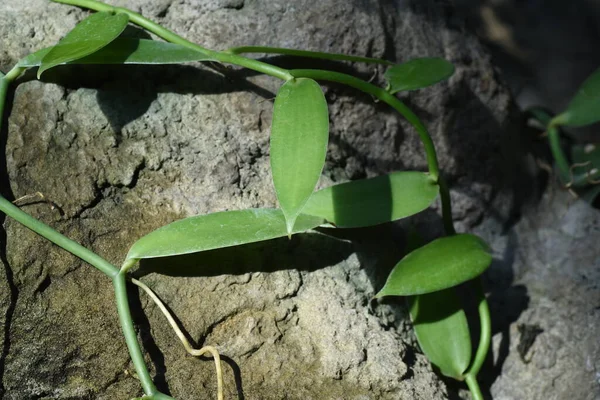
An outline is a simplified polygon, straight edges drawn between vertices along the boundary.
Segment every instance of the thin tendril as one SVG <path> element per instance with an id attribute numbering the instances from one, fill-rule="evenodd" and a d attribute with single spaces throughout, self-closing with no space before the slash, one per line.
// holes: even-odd
<path id="1" fill-rule="evenodd" d="M 167 319 L 172 328 L 182 343 L 186 351 L 193 356 L 199 357 L 209 353 L 211 354 L 214 360 L 217 377 L 217 400 L 223 400 L 223 380 L 221 362 L 220 356 L 216 348 L 212 346 L 206 346 L 199 349 L 194 349 L 189 342 L 181 330 L 171 314 L 164 304 L 160 299 L 150 288 L 140 281 L 135 279 L 131 279 L 131 282 L 142 289 L 154 302 L 159 308 Z"/>

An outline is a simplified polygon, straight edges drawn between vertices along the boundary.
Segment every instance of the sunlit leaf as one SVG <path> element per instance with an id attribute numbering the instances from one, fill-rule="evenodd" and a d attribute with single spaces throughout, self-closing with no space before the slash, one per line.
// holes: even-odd
<path id="1" fill-rule="evenodd" d="M 421 58 L 413 59 L 404 63 L 396 65 L 388 69 L 384 76 L 388 83 L 389 87 L 388 92 L 393 93 L 404 91 L 415 90 L 433 85 L 450 77 L 455 71 L 454 65 L 445 59 L 434 57 L 429 58 Z"/>
<path id="2" fill-rule="evenodd" d="M 186 254 L 262 241 L 286 236 L 288 234 L 284 216 L 281 210 L 275 209 L 250 209 L 244 210 L 229 211 L 191 217 L 176 221 L 152 232 L 138 240 L 131 248 L 126 259 L 140 259 L 170 256 Z M 316 227 L 324 222 L 321 218 L 300 214 L 297 219 L 293 233 L 303 232 Z"/>
<path id="3" fill-rule="evenodd" d="M 319 85 L 314 80 L 301 78 L 288 81 L 280 89 L 275 100 L 270 143 L 270 161 L 274 185 L 278 200 L 286 218 L 287 228 L 290 234 L 297 217 L 313 192 L 318 181 L 324 165 L 327 147 L 329 127 L 327 103 Z"/>
<path id="4" fill-rule="evenodd" d="M 128 16 L 122 13 L 114 14 L 107 12 L 99 12 L 89 16 L 78 24 L 63 39 L 43 57 L 38 73 L 38 79 L 44 71 L 58 65 L 84 57 L 93 53 L 104 47 L 118 37 L 125 28 L 128 22 Z"/>
<path id="5" fill-rule="evenodd" d="M 190 49 L 180 45 L 166 42 L 143 39 L 131 38 L 118 38 L 93 54 L 77 59 L 62 64 L 176 64 L 195 61 L 213 61 L 209 54 Z M 53 48 L 51 47 L 43 49 L 31 54 L 19 61 L 18 66 L 23 67 L 33 67 L 41 65 L 42 60 Z M 54 48 L 62 47 L 62 45 L 56 45 Z"/>
<path id="6" fill-rule="evenodd" d="M 410 297 L 410 313 L 416 337 L 423 352 L 432 364 L 439 368 L 442 375 L 461 380 L 471 361 L 471 342 L 467 318 L 453 287 L 441 291 Z"/>
<path id="7" fill-rule="evenodd" d="M 591 124 L 600 121 L 600 67 L 588 77 L 581 86 L 578 91 L 572 99 L 569 105 L 565 111 L 554 118 L 552 123 L 557 125 L 578 126 L 582 126 Z"/>
<path id="8" fill-rule="evenodd" d="M 339 228 L 349 228 L 370 226 L 396 220 L 410 216 L 426 209 L 437 197 L 439 190 L 438 185 L 430 179 L 428 174 L 420 172 L 410 171 L 406 172 L 397 172 L 383 176 L 339 184 L 314 192 L 303 209 L 302 213 L 322 217 Z"/>
<path id="9" fill-rule="evenodd" d="M 441 238 L 413 251 L 403 258 L 394 268 L 390 274 L 384 287 L 376 296 L 404 296 L 430 293 L 452 287 L 474 278 L 487 269 L 491 263 L 492 259 L 488 245 L 480 238 L 471 234 L 460 234 Z"/>

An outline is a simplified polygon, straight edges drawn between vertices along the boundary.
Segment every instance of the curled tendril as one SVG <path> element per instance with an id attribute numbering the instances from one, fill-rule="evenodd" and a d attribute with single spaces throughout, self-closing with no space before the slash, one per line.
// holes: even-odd
<path id="1" fill-rule="evenodd" d="M 209 353 L 214 359 L 217 378 L 217 400 L 223 400 L 223 380 L 220 356 L 216 348 L 212 346 L 206 346 L 199 349 L 194 349 L 189 342 L 181 330 L 171 314 L 159 297 L 147 286 L 142 282 L 135 279 L 131 279 L 131 282 L 142 289 L 154 302 L 159 308 L 167 319 L 172 328 L 182 343 L 186 351 L 192 356 L 199 357 Z"/>

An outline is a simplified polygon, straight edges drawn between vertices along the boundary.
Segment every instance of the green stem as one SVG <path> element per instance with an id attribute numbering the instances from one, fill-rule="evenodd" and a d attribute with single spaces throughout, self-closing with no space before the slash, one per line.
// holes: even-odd
<path id="1" fill-rule="evenodd" d="M 472 396 L 472 400 L 484 400 L 484 398 L 480 389 L 479 385 L 475 376 L 471 375 L 468 375 L 465 380 L 468 387 L 470 391 Z"/>
<path id="2" fill-rule="evenodd" d="M 56 231 L 52 228 L 21 210 L 9 201 L 0 195 L 0 210 L 8 216 L 14 219 L 26 227 L 93 266 L 108 276 L 112 278 L 118 273 L 118 269 L 110 263 L 90 250 L 86 248 Z"/>
<path id="3" fill-rule="evenodd" d="M 394 65 L 394 63 L 386 60 L 375 58 L 349 55 L 343 54 L 301 50 L 277 47 L 259 46 L 243 46 L 239 47 L 234 47 L 225 51 L 228 53 L 235 54 L 250 53 L 273 54 L 287 55 L 300 57 L 313 58 L 337 61 L 345 61 L 369 63 L 380 64 L 390 66 Z"/>
<path id="4" fill-rule="evenodd" d="M 483 288 L 483 284 L 480 277 L 476 283 L 474 281 L 478 303 L 478 311 L 480 322 L 480 338 L 479 343 L 473 362 L 465 375 L 470 376 L 476 377 L 481 369 L 487 356 L 491 342 L 491 324 L 490 313 L 486 297 Z"/>
<path id="5" fill-rule="evenodd" d="M 438 182 L 439 187 L 440 191 L 440 195 L 442 208 L 442 216 L 446 235 L 450 236 L 456 234 L 456 232 L 453 223 L 452 213 L 450 192 L 445 179 L 440 175 Z"/>
<path id="6" fill-rule="evenodd" d="M 415 128 L 424 146 L 427 158 L 428 167 L 431 178 L 437 183 L 439 179 L 439 169 L 436 152 L 431 138 L 426 128 L 417 116 L 403 103 L 397 98 L 385 90 L 379 87 L 349 75 L 331 71 L 308 69 L 298 69 L 289 71 L 295 78 L 308 78 L 336 82 L 355 88 L 373 96 L 389 105 L 406 118 Z"/>
<path id="7" fill-rule="evenodd" d="M 548 125 L 552 119 L 552 117 L 550 113 L 545 109 L 541 107 L 532 107 L 527 109 L 523 112 L 531 117 L 535 119 L 544 126 L 548 126 Z"/>
<path id="8" fill-rule="evenodd" d="M 555 126 L 550 125 L 548 128 L 548 137 L 551 151 L 552 155 L 555 160 L 560 175 L 563 182 L 568 183 L 570 182 L 570 167 L 567 159 L 564 153 L 560 144 L 560 135 L 559 128 Z"/>
<path id="9" fill-rule="evenodd" d="M 157 391 L 145 363 L 144 357 L 138 342 L 129 305 L 126 286 L 126 271 L 121 270 L 113 279 L 113 283 L 116 297 L 117 307 L 120 322 L 122 329 L 130 355 L 143 389 L 146 395 L 150 396 L 154 395 Z"/>
<path id="10" fill-rule="evenodd" d="M 161 26 L 137 13 L 125 8 L 112 6 L 93 0 L 51 0 L 55 2 L 77 6 L 92 10 L 127 14 L 131 22 L 151 32 L 169 42 L 181 45 L 196 51 L 208 54 L 216 61 L 237 65 L 287 81 L 293 78 L 287 70 L 260 61 L 229 53 L 210 50 L 191 42 L 171 31 Z"/>

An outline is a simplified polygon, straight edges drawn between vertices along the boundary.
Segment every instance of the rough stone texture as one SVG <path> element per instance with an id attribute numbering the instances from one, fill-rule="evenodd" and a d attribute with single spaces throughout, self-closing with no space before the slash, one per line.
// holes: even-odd
<path id="1" fill-rule="evenodd" d="M 570 193 L 550 188 L 535 210 L 531 210 L 507 235 L 494 239 L 494 246 L 498 254 L 503 254 L 488 276 L 492 289 L 491 302 L 496 334 L 494 338 L 495 376 L 491 391 L 495 400 L 530 399 L 565 399 L 600 400 L 600 265 L 600 249 L 597 244 L 600 233 L 600 212 L 581 201 L 574 202 Z"/>
<path id="2" fill-rule="evenodd" d="M 27 202 L 24 209 L 118 265 L 136 238 L 179 217 L 223 210 L 276 205 L 268 168 L 268 131 L 271 103 L 278 81 L 229 70 L 225 76 L 206 67 L 195 65 L 174 67 L 62 67 L 46 72 L 43 84 L 26 76 L 16 90 L 7 129 L 6 155 L 10 190 L 15 198 L 40 191 L 57 206 Z M 415 349 L 401 310 L 388 304 L 370 305 L 370 299 L 399 255 L 397 241 L 387 228 L 378 228 L 340 242 L 317 234 L 242 249 L 151 263 L 142 270 L 168 272 L 143 276 L 171 308 L 195 345 L 215 344 L 227 358 L 225 373 L 227 399 L 446 399 L 449 391 Z M 452 185 L 459 229 L 467 230 L 492 212 L 502 222 L 511 211 L 510 191 L 503 190 L 501 136 L 512 115 L 510 96 L 497 79 L 487 57 L 476 40 L 468 35 L 443 3 L 418 1 L 195 1 L 137 0 L 110 2 L 125 5 L 210 48 L 260 44 L 378 56 L 400 61 L 419 56 L 444 56 L 456 64 L 457 72 L 447 84 L 403 96 L 430 128 L 440 155 L 440 161 Z M 4 399 L 111 399 L 141 395 L 119 328 L 109 279 L 8 219 L 3 256 L 7 279 L 0 297 L 4 328 L 1 379 Z M 401 169 L 426 168 L 421 146 L 412 129 L 382 104 L 373 104 L 372 99 L 334 85 L 326 89 L 332 123 L 332 136 L 323 184 Z M 212 398 L 216 389 L 212 363 L 187 357 L 157 308 L 145 298 L 131 291 L 140 335 L 160 388 L 179 398 Z M 4 71 L 27 53 L 55 42 L 87 14 L 77 9 L 40 0 L 27 1 L 7 0 L 0 5 L 0 65 Z M 360 65 L 358 74 L 380 81 L 382 69 Z M 422 218 L 430 223 L 430 232 L 441 225 L 433 211 Z M 314 60 L 305 65 L 327 66 Z"/>

